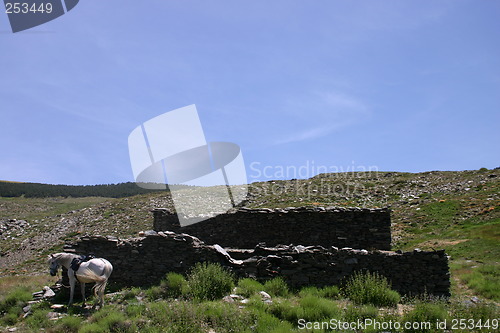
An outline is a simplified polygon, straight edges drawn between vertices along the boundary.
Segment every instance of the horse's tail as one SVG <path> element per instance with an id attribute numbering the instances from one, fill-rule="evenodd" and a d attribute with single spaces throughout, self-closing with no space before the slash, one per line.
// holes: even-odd
<path id="1" fill-rule="evenodd" d="M 102 275 L 98 277 L 97 281 L 93 288 L 94 290 L 94 294 L 97 298 L 97 295 L 103 295 L 106 286 L 109 278 L 113 270 L 113 266 L 107 261 L 105 261 L 105 263 L 104 270 Z"/>
<path id="2" fill-rule="evenodd" d="M 104 300 L 102 297 L 104 296 L 104 289 L 106 289 L 106 284 L 107 286 L 109 277 L 113 271 L 113 267 L 109 261 L 105 260 L 104 261 L 105 265 L 104 266 L 104 270 L 102 274 L 99 278 L 100 278 L 96 283 L 92 289 L 94 289 L 94 296 L 100 298 L 100 299 L 101 306 Z"/>

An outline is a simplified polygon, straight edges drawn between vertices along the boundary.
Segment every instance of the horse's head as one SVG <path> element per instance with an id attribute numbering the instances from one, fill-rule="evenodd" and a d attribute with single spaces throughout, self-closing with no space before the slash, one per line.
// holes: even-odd
<path id="1" fill-rule="evenodd" d="M 48 257 L 48 262 L 51 276 L 55 276 L 57 273 L 59 267 L 58 258 L 52 254 Z"/>

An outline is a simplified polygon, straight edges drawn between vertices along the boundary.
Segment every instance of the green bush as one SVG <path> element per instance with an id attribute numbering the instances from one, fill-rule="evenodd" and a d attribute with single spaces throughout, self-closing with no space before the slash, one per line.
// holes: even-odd
<path id="1" fill-rule="evenodd" d="M 377 273 L 363 272 L 355 272 L 347 281 L 342 289 L 342 294 L 356 304 L 371 304 L 375 306 L 396 306 L 400 300 L 400 295 L 395 291 L 391 289 L 389 283 L 386 278 Z"/>
<path id="2" fill-rule="evenodd" d="M 310 295 L 307 295 L 299 300 L 300 309 L 298 311 L 299 317 L 304 319 L 307 321 L 319 321 L 323 319 L 330 319 L 339 317 L 341 311 L 340 310 L 337 305 L 334 301 L 319 297 Z"/>
<path id="3" fill-rule="evenodd" d="M 24 323 L 28 327 L 33 331 L 39 331 L 43 328 L 45 329 L 51 327 L 53 323 L 47 317 L 47 313 L 51 310 L 49 309 L 32 309 L 33 313 L 25 319 Z"/>
<path id="4" fill-rule="evenodd" d="M 145 295 L 149 301 L 155 301 L 162 298 L 163 297 L 165 293 L 164 289 L 159 286 L 151 286 L 151 287 L 145 290 Z"/>
<path id="5" fill-rule="evenodd" d="M 358 320 L 373 319 L 377 318 L 378 314 L 378 308 L 375 307 L 371 305 L 365 305 L 359 306 L 351 305 L 346 308 L 344 315 L 344 320 L 347 322 L 354 322 Z"/>
<path id="6" fill-rule="evenodd" d="M 202 317 L 203 322 L 207 323 L 212 327 L 215 332 L 250 332 L 250 326 L 255 323 L 250 312 L 239 309 L 237 305 L 220 302 L 206 302 L 198 304 L 198 312 Z"/>
<path id="7" fill-rule="evenodd" d="M 414 324 L 421 323 L 430 323 L 432 327 L 424 327 L 422 326 L 413 328 L 409 328 L 405 329 L 405 332 L 434 332 L 436 321 L 442 321 L 448 319 L 448 313 L 443 303 L 437 302 L 426 301 L 426 302 L 421 301 L 417 301 L 413 310 L 406 314 L 403 318 L 403 322 L 414 323 Z"/>
<path id="8" fill-rule="evenodd" d="M 234 287 L 234 275 L 226 270 L 218 264 L 206 263 L 197 263 L 189 275 L 187 283 L 187 292 L 189 296 L 198 301 L 219 299 L 231 292 Z"/>
<path id="9" fill-rule="evenodd" d="M 297 306 L 293 305 L 291 301 L 287 299 L 283 299 L 281 300 L 276 300 L 270 305 L 268 309 L 269 313 L 282 320 L 285 320 L 292 323 L 296 323 L 303 315 L 303 311 Z"/>
<path id="10" fill-rule="evenodd" d="M 181 296 L 186 290 L 187 286 L 187 282 L 184 276 L 178 273 L 170 272 L 165 277 L 161 282 L 160 286 L 165 290 L 165 296 L 172 298 L 177 298 Z"/>
<path id="11" fill-rule="evenodd" d="M 338 287 L 336 286 L 325 286 L 318 291 L 320 291 L 318 296 L 321 297 L 334 299 L 338 299 L 340 295 L 340 291 Z"/>
<path id="12" fill-rule="evenodd" d="M 282 277 L 276 277 L 275 279 L 269 280 L 264 283 L 264 287 L 265 291 L 269 293 L 271 296 L 280 297 L 278 296 L 284 297 L 288 295 L 289 291 L 288 286 Z"/>
<path id="13" fill-rule="evenodd" d="M 141 289 L 137 287 L 133 287 L 133 288 L 123 290 L 122 295 L 123 300 L 128 300 L 135 299 L 142 291 Z"/>
<path id="14" fill-rule="evenodd" d="M 259 282 L 253 279 L 249 278 L 243 278 L 238 281 L 236 293 L 243 296 L 248 298 L 257 293 L 264 290 L 264 285 L 263 285 Z"/>
<path id="15" fill-rule="evenodd" d="M 290 323 L 286 321 L 282 321 L 271 314 L 264 312 L 256 312 L 256 322 L 254 328 L 254 332 L 259 333 L 288 333 L 293 331 L 294 326 Z"/>
<path id="16" fill-rule="evenodd" d="M 306 286 L 308 287 L 303 287 L 299 292 L 299 296 L 303 297 L 307 295 L 309 295 L 326 298 L 337 299 L 339 299 L 338 298 L 340 294 L 339 288 L 336 286 L 327 286 L 322 288 L 318 288 L 313 286 Z"/>
<path id="17" fill-rule="evenodd" d="M 133 326 L 130 320 L 128 320 L 124 314 L 118 310 L 113 307 L 107 307 L 103 308 L 97 312 L 89 319 L 89 323 L 81 327 L 80 332 L 84 333 L 91 332 L 135 332 L 136 330 Z"/>
<path id="18" fill-rule="evenodd" d="M 54 328 L 54 331 L 58 332 L 71 333 L 75 333 L 79 331 L 82 322 L 82 318 L 75 316 L 67 316 L 58 320 L 57 324 Z"/>
<path id="19" fill-rule="evenodd" d="M 146 312 L 146 306 L 143 304 L 131 304 L 126 306 L 125 311 L 126 315 L 130 318 L 132 318 L 143 317 L 145 312 Z"/>

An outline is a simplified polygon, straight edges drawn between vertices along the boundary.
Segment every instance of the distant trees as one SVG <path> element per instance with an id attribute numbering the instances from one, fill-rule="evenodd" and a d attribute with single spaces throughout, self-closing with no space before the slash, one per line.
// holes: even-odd
<path id="1" fill-rule="evenodd" d="M 20 197 L 20 196 L 41 198 L 42 197 L 56 197 L 60 196 L 65 197 L 89 197 L 89 196 L 118 198 L 159 191 L 141 188 L 134 183 L 130 182 L 115 184 L 91 185 L 56 185 L 36 183 L 22 183 L 6 182 L 0 181 L 0 197 Z"/>

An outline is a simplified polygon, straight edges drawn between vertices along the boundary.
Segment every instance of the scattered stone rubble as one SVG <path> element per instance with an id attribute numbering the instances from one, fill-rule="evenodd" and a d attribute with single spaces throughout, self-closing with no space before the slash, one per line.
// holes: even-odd
<path id="1" fill-rule="evenodd" d="M 0 221 L 0 240 L 14 239 L 22 236 L 30 225 L 27 221 L 14 219 L 10 219 L 8 220 L 4 220 Z"/>

